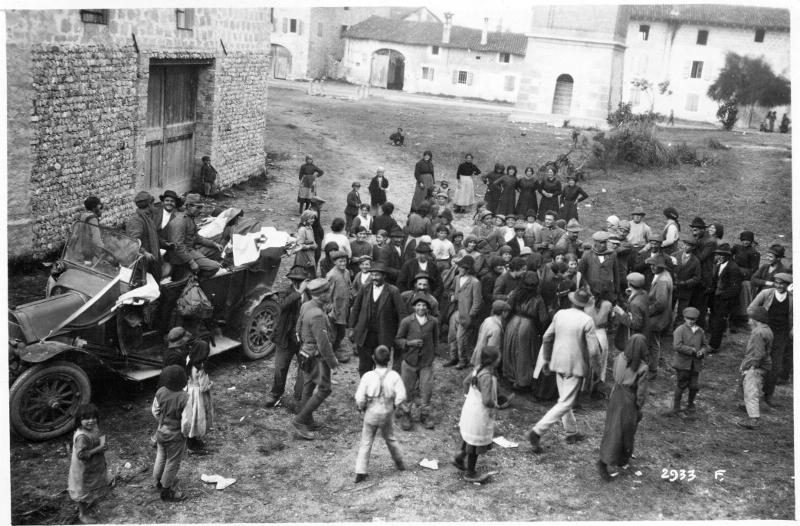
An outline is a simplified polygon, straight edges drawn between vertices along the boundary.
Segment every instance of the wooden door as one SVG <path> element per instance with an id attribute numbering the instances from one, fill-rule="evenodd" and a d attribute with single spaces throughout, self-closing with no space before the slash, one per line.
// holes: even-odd
<path id="1" fill-rule="evenodd" d="M 145 185 L 153 192 L 160 192 L 165 189 L 171 189 L 179 193 L 191 190 L 194 167 L 194 137 L 196 122 L 195 107 L 197 92 L 198 66 L 151 66 L 148 88 L 148 101 L 145 132 L 146 142 Z"/>
<path id="2" fill-rule="evenodd" d="M 274 67 L 273 72 L 273 77 L 277 79 L 286 79 L 291 69 L 291 54 L 285 47 L 272 44 L 272 50 Z"/>
<path id="3" fill-rule="evenodd" d="M 571 101 L 573 88 L 573 78 L 569 75 L 562 75 L 558 77 L 555 88 L 552 113 L 555 114 L 566 115 L 570 114 Z"/>
<path id="4" fill-rule="evenodd" d="M 389 55 L 373 54 L 371 69 L 371 80 L 370 84 L 373 86 L 385 88 L 387 87 L 387 83 L 389 60 Z"/>

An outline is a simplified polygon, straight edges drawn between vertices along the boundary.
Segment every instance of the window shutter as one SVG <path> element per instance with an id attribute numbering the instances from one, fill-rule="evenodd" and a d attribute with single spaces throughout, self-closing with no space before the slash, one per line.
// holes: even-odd
<path id="1" fill-rule="evenodd" d="M 434 75 L 435 71 L 434 68 L 429 68 L 429 79 L 427 80 L 433 81 L 434 79 Z"/>
<path id="2" fill-rule="evenodd" d="M 684 78 L 690 78 L 692 69 L 692 61 L 689 61 L 685 63 L 684 74 Z"/>
<path id="3" fill-rule="evenodd" d="M 189 30 L 194 28 L 194 13 L 195 9 L 191 8 L 190 9 L 186 9 L 186 26 Z"/>
<path id="4" fill-rule="evenodd" d="M 711 78 L 711 64 L 707 61 L 703 63 L 703 66 L 702 79 L 707 81 L 712 79 Z"/>
<path id="5" fill-rule="evenodd" d="M 467 85 L 472 85 L 473 81 L 473 73 L 469 72 L 467 74 Z"/>
<path id="6" fill-rule="evenodd" d="M 282 29 L 283 33 L 287 33 L 288 31 L 288 22 L 287 18 L 284 17 L 282 20 Z"/>
<path id="7" fill-rule="evenodd" d="M 458 82 L 458 70 L 454 70 L 453 72 L 452 81 L 453 84 L 457 84 Z"/>
<path id="8" fill-rule="evenodd" d="M 297 33 L 298 35 L 302 35 L 303 24 L 302 20 L 298 19 L 297 22 Z"/>

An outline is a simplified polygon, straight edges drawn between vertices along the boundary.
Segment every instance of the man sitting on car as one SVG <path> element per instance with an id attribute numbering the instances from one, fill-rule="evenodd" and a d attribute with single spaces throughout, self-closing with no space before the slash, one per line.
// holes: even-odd
<path id="1" fill-rule="evenodd" d="M 173 280 L 181 278 L 186 265 L 202 279 L 215 275 L 220 270 L 220 264 L 205 256 L 195 248 L 202 246 L 213 247 L 220 251 L 224 250 L 221 245 L 201 236 L 197 232 L 198 228 L 194 218 L 202 211 L 203 205 L 198 194 L 190 193 L 185 197 L 185 214 L 177 213 L 173 220 L 168 222 L 164 232 L 168 241 L 175 243 L 175 249 L 167 252 L 164 258 L 174 267 L 172 273 Z"/>

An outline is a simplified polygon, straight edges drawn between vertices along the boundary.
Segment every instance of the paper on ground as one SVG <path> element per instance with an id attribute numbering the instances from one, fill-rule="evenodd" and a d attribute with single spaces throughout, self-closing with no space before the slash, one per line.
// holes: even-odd
<path id="1" fill-rule="evenodd" d="M 505 448 L 514 448 L 519 446 L 519 444 L 515 442 L 510 441 L 501 436 L 493 438 L 493 442 L 499 446 Z"/>
<path id="2" fill-rule="evenodd" d="M 421 461 L 420 461 L 419 465 L 426 468 L 434 470 L 438 470 L 439 469 L 438 464 L 438 460 L 434 459 L 428 460 L 430 459 L 425 458 Z"/>
<path id="3" fill-rule="evenodd" d="M 201 474 L 201 480 L 206 483 L 216 483 L 216 489 L 221 490 L 226 488 L 236 482 L 236 478 L 226 478 L 220 475 L 211 475 Z"/>

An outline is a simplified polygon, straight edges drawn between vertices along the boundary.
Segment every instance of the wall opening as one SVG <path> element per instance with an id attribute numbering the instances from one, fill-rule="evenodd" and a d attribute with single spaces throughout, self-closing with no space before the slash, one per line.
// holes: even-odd
<path id="1" fill-rule="evenodd" d="M 567 74 L 562 74 L 557 78 L 554 93 L 552 112 L 554 114 L 565 115 L 569 115 L 570 111 L 572 96 L 574 82 L 572 77 Z"/>
<path id="2" fill-rule="evenodd" d="M 286 47 L 276 44 L 271 44 L 271 63 L 273 64 L 272 73 L 273 78 L 278 79 L 287 79 L 291 72 L 292 58 L 290 51 Z"/>
<path id="3" fill-rule="evenodd" d="M 403 90 L 404 81 L 405 57 L 397 51 L 392 49 L 381 49 L 372 54 L 370 85 L 395 90 Z"/>

